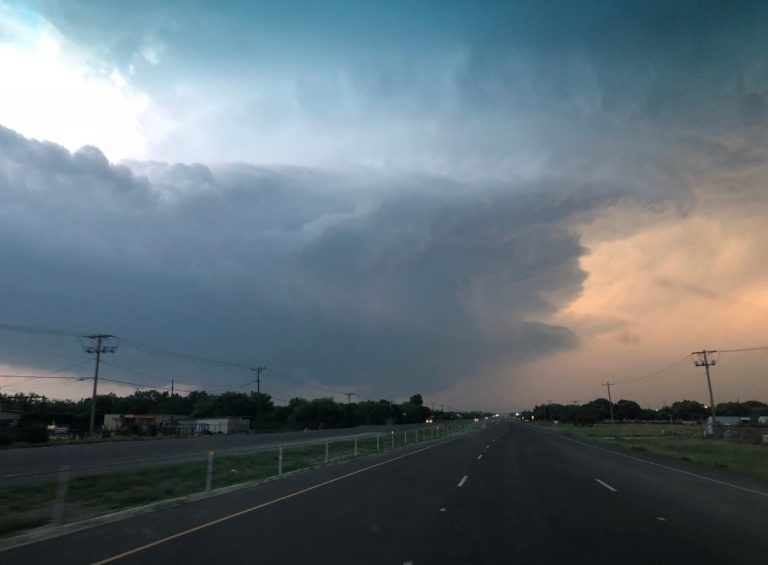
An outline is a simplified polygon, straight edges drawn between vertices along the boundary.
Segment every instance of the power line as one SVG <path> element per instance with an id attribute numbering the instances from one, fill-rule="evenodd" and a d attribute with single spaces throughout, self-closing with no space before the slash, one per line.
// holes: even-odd
<path id="1" fill-rule="evenodd" d="M 87 332 L 76 332 L 69 330 L 62 330 L 25 326 L 13 324 L 0 324 L 0 330 L 24 333 L 28 333 L 50 335 L 54 335 L 70 337 L 78 337 L 82 336 Z"/>
<path id="2" fill-rule="evenodd" d="M 19 378 L 28 380 L 39 379 L 54 379 L 85 380 L 85 377 L 74 377 L 60 376 L 38 375 L 13 375 L 1 374 L 0 378 Z M 11 383 L 11 385 L 16 385 L 21 384 L 25 381 L 21 381 L 23 382 Z"/>
<path id="3" fill-rule="evenodd" d="M 334 389 L 321 385 L 317 385 L 302 381 L 281 373 L 270 368 L 271 369 L 266 369 L 266 371 L 288 381 L 291 381 L 301 386 L 307 387 L 334 393 L 335 394 L 344 395 L 347 393 L 340 390 Z"/>
<path id="4" fill-rule="evenodd" d="M 103 377 L 101 377 L 101 380 L 110 382 L 132 386 L 139 388 L 146 388 L 158 390 L 166 390 L 170 389 L 170 385 L 160 386 L 153 385 L 149 385 L 114 379 Z"/>
<path id="5" fill-rule="evenodd" d="M 641 376 L 623 380 L 611 384 L 614 385 L 620 385 L 635 382 L 652 378 L 661 374 L 689 359 L 692 357 L 692 354 L 688 354 L 682 358 L 666 366 L 651 373 L 646 374 Z"/>
<path id="6" fill-rule="evenodd" d="M 182 392 L 193 392 L 201 389 L 209 391 L 225 391 L 242 388 L 255 383 L 252 381 L 248 381 L 243 383 L 237 383 L 213 385 L 206 385 L 197 383 L 183 382 L 180 384 L 196 387 L 192 389 L 175 387 Z M 159 377 L 155 375 L 142 371 L 135 370 L 120 366 L 110 362 L 102 361 L 102 364 L 124 371 L 153 379 L 163 382 L 169 382 L 168 378 Z M 174 388 L 174 379 L 171 379 L 171 388 Z M 159 388 L 169 388 L 167 386 Z"/>
<path id="7" fill-rule="evenodd" d="M 119 344 L 138 351 L 162 357 L 188 360 L 197 362 L 242 369 L 251 369 L 251 365 L 224 360 L 193 355 L 129 339 L 110 336 L 115 339 L 119 339 Z M 93 337 L 80 332 L 7 324 L 0 324 L 0 330 L 14 331 L 18 332 L 44 334 L 83 338 Z M 300 386 L 329 392 L 343 396 L 346 392 L 319 385 L 312 384 L 289 376 L 271 369 L 268 371 L 278 377 L 294 383 Z M 235 385 L 241 387 L 246 386 L 251 383 Z"/>
<path id="8" fill-rule="evenodd" d="M 21 378 L 26 380 L 16 383 L 11 383 L 11 385 L 16 385 L 36 379 L 61 379 L 84 380 L 84 377 L 73 377 L 53 376 L 58 373 L 69 370 L 78 366 L 80 366 L 90 362 L 88 359 L 84 361 L 80 361 L 72 365 L 46 373 L 42 375 L 0 375 L 0 378 Z"/>
<path id="9" fill-rule="evenodd" d="M 757 346 L 759 347 L 754 347 L 734 349 L 722 349 L 716 351 L 719 353 L 727 353 L 744 352 L 764 350 L 768 350 L 768 346 Z"/>
<path id="10" fill-rule="evenodd" d="M 222 360 L 203 357 L 188 354 L 147 344 L 136 341 L 123 338 L 121 341 L 127 346 L 133 349 L 154 355 L 165 357 L 185 359 L 198 362 L 238 368 L 245 369 L 251 369 L 249 365 Z"/>

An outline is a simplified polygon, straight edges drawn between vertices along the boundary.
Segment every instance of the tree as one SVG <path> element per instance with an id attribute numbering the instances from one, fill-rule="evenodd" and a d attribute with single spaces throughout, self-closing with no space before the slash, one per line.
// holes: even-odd
<path id="1" fill-rule="evenodd" d="M 598 398 L 584 405 L 593 415 L 596 420 L 608 420 L 611 416 L 611 404 L 606 398 Z"/>
<path id="2" fill-rule="evenodd" d="M 421 394 L 414 394 L 416 395 L 411 396 L 409 400 L 409 404 L 410 404 L 418 406 L 423 406 L 423 399 Z"/>
<path id="3" fill-rule="evenodd" d="M 673 418 L 684 420 L 699 420 L 706 417 L 709 414 L 707 408 L 702 404 L 696 401 L 688 400 L 674 402 L 670 408 L 670 413 Z"/>
<path id="4" fill-rule="evenodd" d="M 615 418 L 619 420 L 637 420 L 642 418 L 643 414 L 643 410 L 637 402 L 629 400 L 621 399 L 616 403 Z"/>

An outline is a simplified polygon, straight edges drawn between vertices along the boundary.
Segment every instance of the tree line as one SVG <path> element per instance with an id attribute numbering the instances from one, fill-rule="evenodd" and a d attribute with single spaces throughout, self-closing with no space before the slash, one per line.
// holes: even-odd
<path id="1" fill-rule="evenodd" d="M 210 394 L 204 391 L 194 391 L 184 396 L 163 391 L 135 391 L 126 397 L 113 394 L 97 395 L 97 426 L 103 425 L 104 414 L 163 414 L 183 418 L 227 417 L 250 418 L 251 428 L 265 431 L 349 427 L 364 425 L 390 425 L 425 422 L 429 418 L 437 420 L 483 417 L 491 414 L 484 412 L 445 412 L 425 406 L 421 394 L 414 394 L 405 402 L 398 403 L 386 400 L 341 403 L 326 397 L 313 399 L 293 398 L 285 405 L 276 405 L 269 394 L 253 392 L 227 392 L 220 394 Z M 92 399 L 70 400 L 53 400 L 37 394 L 18 394 L 11 395 L 0 394 L 0 409 L 21 411 L 20 426 L 51 424 L 70 427 L 74 433 L 86 433 Z"/>
<path id="2" fill-rule="evenodd" d="M 636 401 L 622 399 L 613 404 L 613 416 L 615 421 L 692 421 L 701 422 L 711 415 L 710 409 L 702 403 L 692 400 L 677 401 L 658 410 L 642 408 Z M 611 404 L 608 399 L 599 398 L 583 404 L 562 404 L 556 403 L 536 405 L 533 409 L 520 413 L 520 417 L 527 419 L 569 422 L 579 424 L 587 424 L 611 419 Z M 740 402 L 729 402 L 717 404 L 715 408 L 717 416 L 733 416 L 748 417 L 754 421 L 761 416 L 768 416 L 768 404 L 754 400 Z"/>

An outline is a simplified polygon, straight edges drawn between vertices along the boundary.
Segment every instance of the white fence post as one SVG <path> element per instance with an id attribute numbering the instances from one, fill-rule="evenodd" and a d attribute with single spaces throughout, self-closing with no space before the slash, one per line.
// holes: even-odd
<path id="1" fill-rule="evenodd" d="M 282 475 L 283 469 L 283 446 L 279 446 L 278 461 L 278 475 Z"/>
<path id="2" fill-rule="evenodd" d="M 393 431 L 391 431 L 391 447 L 394 448 L 395 446 L 395 432 Z"/>
<path id="3" fill-rule="evenodd" d="M 70 471 L 70 466 L 67 465 L 62 466 L 60 471 L 56 496 L 53 507 L 52 514 L 52 519 L 53 525 L 59 525 L 63 522 L 65 501 L 67 493 Z"/>
<path id="4" fill-rule="evenodd" d="M 214 451 L 212 450 L 208 452 L 208 460 L 206 478 L 206 484 L 205 491 L 210 492 L 212 485 L 213 462 L 214 458 Z"/>
<path id="5" fill-rule="evenodd" d="M 404 431 L 404 446 L 407 445 L 407 431 L 408 430 Z"/>
<path id="6" fill-rule="evenodd" d="M 325 463 L 327 464 L 329 461 L 329 443 L 327 440 L 325 443 Z"/>
<path id="7" fill-rule="evenodd" d="M 357 435 L 355 435 L 354 438 L 354 456 L 356 457 L 358 454 L 358 446 Z"/>
<path id="8" fill-rule="evenodd" d="M 377 447 L 376 448 L 378 452 L 380 449 L 380 434 L 377 434 L 376 438 L 377 444 L 376 443 Z"/>

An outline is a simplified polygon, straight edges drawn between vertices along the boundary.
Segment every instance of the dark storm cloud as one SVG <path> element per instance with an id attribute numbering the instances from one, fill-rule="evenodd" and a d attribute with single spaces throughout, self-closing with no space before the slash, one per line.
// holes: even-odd
<path id="1" fill-rule="evenodd" d="M 5 128 L 0 131 L 0 257 L 4 266 L 0 286 L 2 320 L 50 327 L 96 329 L 194 353 L 249 363 L 255 360 L 292 375 L 335 383 L 367 383 L 374 394 L 398 394 L 413 387 L 440 391 L 462 377 L 576 346 L 576 336 L 566 328 L 536 322 L 579 294 L 585 275 L 577 262 L 585 251 L 571 225 L 609 203 L 635 196 L 635 186 L 554 175 L 533 185 L 466 185 L 446 178 L 363 169 L 346 173 L 299 168 L 226 165 L 217 167 L 149 162 L 111 166 L 95 147 L 71 153 L 53 144 L 29 140 Z"/>

